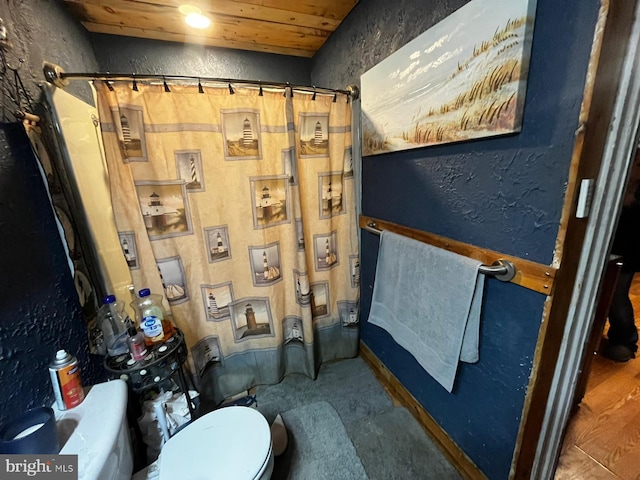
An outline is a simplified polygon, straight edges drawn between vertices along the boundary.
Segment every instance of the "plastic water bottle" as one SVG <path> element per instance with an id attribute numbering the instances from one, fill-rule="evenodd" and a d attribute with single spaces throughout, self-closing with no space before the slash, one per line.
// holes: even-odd
<path id="1" fill-rule="evenodd" d="M 167 341 L 174 334 L 174 328 L 165 311 L 162 305 L 162 296 L 157 294 L 152 294 L 148 288 L 138 291 L 139 297 L 130 304 L 136 313 L 136 319 L 145 338 L 145 343 L 149 346 Z"/>
<path id="2" fill-rule="evenodd" d="M 131 324 L 131 320 L 124 310 L 124 302 L 116 300 L 115 295 L 109 295 L 103 298 L 103 304 L 98 311 L 98 327 L 102 330 L 107 350 L 108 356 L 117 356 L 128 352 L 128 346 L 127 342 L 128 334 L 128 328 Z"/>

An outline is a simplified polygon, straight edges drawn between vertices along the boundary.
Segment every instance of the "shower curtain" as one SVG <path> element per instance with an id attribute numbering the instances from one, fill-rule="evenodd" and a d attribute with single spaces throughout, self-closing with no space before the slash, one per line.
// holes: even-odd
<path id="1" fill-rule="evenodd" d="M 136 290 L 147 288 L 164 295 L 164 306 L 188 342 L 192 371 L 201 394 L 217 403 L 256 385 L 277 383 L 289 373 L 301 373 L 314 378 L 320 362 L 356 356 L 358 341 L 359 262 L 351 139 L 351 106 L 346 95 L 309 94 L 288 88 L 272 89 L 243 86 L 164 85 L 96 82 L 101 127 L 108 168 L 114 213 L 120 241 Z"/>

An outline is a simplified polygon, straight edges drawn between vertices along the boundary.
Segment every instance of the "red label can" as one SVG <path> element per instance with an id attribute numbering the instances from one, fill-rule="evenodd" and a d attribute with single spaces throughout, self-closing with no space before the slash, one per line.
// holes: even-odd
<path id="1" fill-rule="evenodd" d="M 84 394 L 80 374 L 80 370 L 77 359 L 63 350 L 57 352 L 56 357 L 49 367 L 50 374 L 57 405 L 59 410 L 64 410 L 72 408 L 80 404 L 84 399 Z"/>

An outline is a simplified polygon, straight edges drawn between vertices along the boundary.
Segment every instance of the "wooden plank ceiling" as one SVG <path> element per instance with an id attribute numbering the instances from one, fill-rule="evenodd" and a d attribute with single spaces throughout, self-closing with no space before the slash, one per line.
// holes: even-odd
<path id="1" fill-rule="evenodd" d="M 178 42 L 306 57 L 313 56 L 356 4 L 357 0 L 139 0 L 63 0 L 75 17 L 91 32 Z M 200 9 L 212 22 L 207 29 L 198 30 L 187 25 L 177 9 L 185 3 Z"/>

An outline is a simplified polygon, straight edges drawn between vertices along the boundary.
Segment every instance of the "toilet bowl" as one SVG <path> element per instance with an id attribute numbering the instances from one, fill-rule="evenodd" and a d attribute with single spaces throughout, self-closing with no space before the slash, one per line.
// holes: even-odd
<path id="1" fill-rule="evenodd" d="M 159 460 L 159 480 L 183 479 L 188 480 L 202 479 L 215 480 L 267 480 L 271 477 L 274 463 L 270 427 L 263 415 L 253 408 L 240 406 L 229 406 L 211 412 L 201 417 L 172 437 L 162 448 Z"/>

